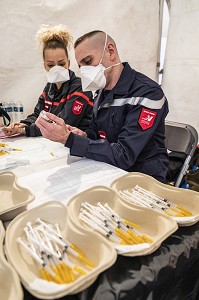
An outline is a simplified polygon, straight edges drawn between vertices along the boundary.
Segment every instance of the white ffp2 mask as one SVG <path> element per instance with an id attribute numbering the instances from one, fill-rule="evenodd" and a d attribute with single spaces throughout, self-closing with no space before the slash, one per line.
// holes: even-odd
<path id="1" fill-rule="evenodd" d="M 106 78 L 104 74 L 105 67 L 101 64 L 100 64 L 96 66 L 84 66 L 80 67 L 80 71 L 82 83 L 82 87 L 83 91 L 94 91 L 105 88 L 106 82 Z"/>
<path id="2" fill-rule="evenodd" d="M 69 70 L 63 67 L 59 66 L 55 66 L 51 68 L 47 73 L 47 79 L 49 83 L 62 83 L 68 81 L 70 78 L 69 74 Z"/>

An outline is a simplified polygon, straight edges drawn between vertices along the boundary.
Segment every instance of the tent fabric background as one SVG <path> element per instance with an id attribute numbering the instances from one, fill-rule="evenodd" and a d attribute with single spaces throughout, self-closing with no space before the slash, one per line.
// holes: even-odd
<path id="1" fill-rule="evenodd" d="M 13 102 L 21 101 L 24 105 L 25 111 L 25 116 L 31 113 L 39 97 L 46 82 L 46 75 L 43 65 L 41 50 L 37 49 L 34 37 L 41 24 L 47 24 L 52 25 L 65 24 L 70 30 L 75 39 L 86 32 L 97 29 L 104 30 L 116 40 L 122 61 L 128 61 L 132 67 L 144 73 L 154 79 L 156 79 L 157 69 L 157 63 L 159 55 L 160 15 L 160 4 L 163 0 L 127 0 L 123 1 L 117 0 L 112 1 L 102 0 L 55 0 L 10 0 L 4 1 L 0 0 L 0 38 L 1 42 L 0 53 L 0 101 Z M 73 50 L 71 50 L 71 69 L 78 73 L 78 68 L 74 58 Z"/>
<path id="2" fill-rule="evenodd" d="M 168 99 L 170 112 L 168 116 L 168 120 L 190 124 L 196 128 L 199 133 L 199 111 L 198 107 L 199 89 L 199 0 L 169 0 L 170 14 L 170 19 L 164 68 L 163 80 L 162 85 L 165 93 Z"/>

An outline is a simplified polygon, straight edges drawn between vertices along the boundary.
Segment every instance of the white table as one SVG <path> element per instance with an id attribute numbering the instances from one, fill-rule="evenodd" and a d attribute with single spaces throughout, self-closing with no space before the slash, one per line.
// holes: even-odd
<path id="1" fill-rule="evenodd" d="M 7 158 L 8 161 L 11 157 L 17 160 L 18 166 L 12 166 L 11 169 L 17 176 L 19 184 L 30 189 L 35 194 L 35 200 L 27 208 L 31 208 L 50 200 L 57 200 L 65 203 L 74 195 L 88 188 L 98 185 L 104 185 L 109 186 L 113 180 L 125 174 L 125 171 L 105 163 L 99 162 L 84 158 L 72 157 L 69 154 L 69 150 L 61 144 L 50 141 L 42 137 L 36 138 L 18 137 L 13 139 L 9 138 L 0 141 L 8 144 L 9 147 L 20 148 L 23 150 L 19 152 L 16 151 Z M 5 160 L 5 156 L 0 156 L 0 165 L 2 166 L 1 162 Z M 29 163 L 20 165 L 20 161 L 25 161 Z M 5 165 L 5 170 L 9 170 L 9 164 Z"/>

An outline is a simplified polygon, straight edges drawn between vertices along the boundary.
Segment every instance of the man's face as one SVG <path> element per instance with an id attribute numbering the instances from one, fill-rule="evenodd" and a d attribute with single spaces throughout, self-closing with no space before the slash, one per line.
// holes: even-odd
<path id="1" fill-rule="evenodd" d="M 77 63 L 79 66 L 79 67 L 88 65 L 89 66 L 96 66 L 99 64 L 103 53 L 104 45 L 96 45 L 91 41 L 92 40 L 88 38 L 81 42 L 75 49 L 75 56 Z M 105 54 L 102 61 L 103 65 L 105 60 Z"/>

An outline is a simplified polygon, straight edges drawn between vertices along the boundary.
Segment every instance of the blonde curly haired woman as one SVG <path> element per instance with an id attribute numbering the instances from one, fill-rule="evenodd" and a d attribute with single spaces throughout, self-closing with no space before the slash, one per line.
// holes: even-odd
<path id="1" fill-rule="evenodd" d="M 64 120 L 66 124 L 77 127 L 83 130 L 87 129 L 92 114 L 93 102 L 92 92 L 83 92 L 80 78 L 76 77 L 75 73 L 69 69 L 70 65 L 68 50 L 72 44 L 72 36 L 64 25 L 60 25 L 52 27 L 43 24 L 35 36 L 40 46 L 42 46 L 44 66 L 47 72 L 47 78 L 48 82 L 45 87 L 32 114 L 25 119 L 20 121 L 19 123 L 14 123 L 10 126 L 4 127 L 3 131 L 8 136 L 19 133 L 28 136 L 40 136 L 41 134 L 40 130 L 35 124 L 35 122 L 42 110 L 44 110 L 58 116 Z"/>

